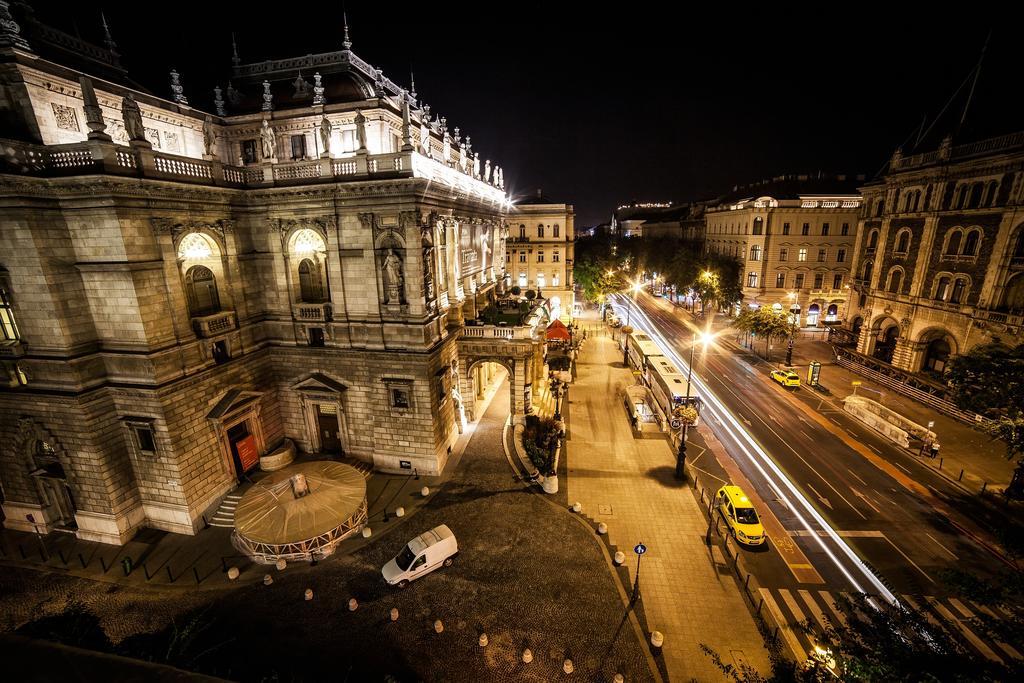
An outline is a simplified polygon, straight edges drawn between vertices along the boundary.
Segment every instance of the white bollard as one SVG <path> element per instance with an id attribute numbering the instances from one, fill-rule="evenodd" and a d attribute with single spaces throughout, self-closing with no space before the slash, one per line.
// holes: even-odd
<path id="1" fill-rule="evenodd" d="M 620 673 L 616 673 L 613 679 L 613 683 L 624 683 L 624 676 Z"/>
<path id="2" fill-rule="evenodd" d="M 621 551 L 616 551 L 614 555 L 614 561 L 615 565 L 622 565 L 625 561 L 625 554 Z"/>
<path id="3" fill-rule="evenodd" d="M 391 608 L 390 613 L 390 619 L 392 622 L 396 622 L 399 618 L 399 610 L 396 608 Z"/>
<path id="4" fill-rule="evenodd" d="M 240 571 L 237 567 L 232 567 L 228 569 L 227 576 L 229 580 L 234 580 L 239 577 Z"/>
<path id="5" fill-rule="evenodd" d="M 348 607 L 349 611 L 356 611 L 358 607 L 358 601 L 353 596 L 348 602 Z"/>
<path id="6" fill-rule="evenodd" d="M 608 532 L 608 528 L 606 523 L 600 522 L 598 525 L 597 532 L 599 535 L 603 535 Z"/>
<path id="7" fill-rule="evenodd" d="M 370 527 L 366 526 L 362 529 L 361 533 L 364 539 L 365 538 L 370 538 L 372 534 L 372 531 Z"/>
<path id="8" fill-rule="evenodd" d="M 402 517 L 406 514 L 405 513 L 404 507 L 397 507 L 395 511 L 395 516 L 398 517 Z"/>
<path id="9" fill-rule="evenodd" d="M 306 601 L 311 601 L 313 598 L 313 593 L 312 589 L 307 588 L 304 593 L 304 597 Z"/>
<path id="10" fill-rule="evenodd" d="M 571 659 L 565 659 L 563 663 L 563 669 L 564 673 L 569 674 L 573 673 L 574 667 Z"/>
<path id="11" fill-rule="evenodd" d="M 434 628 L 435 632 L 439 634 L 443 632 L 444 628 L 443 624 L 441 620 L 436 620 L 434 623 Z"/>
<path id="12" fill-rule="evenodd" d="M 488 644 L 488 637 L 485 633 L 481 633 L 478 640 L 480 647 L 486 647 Z"/>
<path id="13" fill-rule="evenodd" d="M 422 497 L 426 497 L 429 495 L 430 491 L 429 487 L 425 486 L 421 488 L 421 493 Z"/>
<path id="14" fill-rule="evenodd" d="M 263 579 L 263 584 L 268 586 L 272 584 L 273 583 L 273 579 L 270 574 L 265 574 L 265 575 Z"/>
<path id="15" fill-rule="evenodd" d="M 287 561 L 283 559 L 279 559 L 276 563 L 275 565 L 277 570 L 282 571 L 287 567 Z"/>
<path id="16" fill-rule="evenodd" d="M 582 512 L 582 507 L 581 503 L 577 502 L 573 503 L 572 508 L 573 512 L 578 513 Z"/>
<path id="17" fill-rule="evenodd" d="M 664 638 L 663 634 L 659 631 L 656 630 L 651 632 L 650 637 L 650 642 L 653 647 L 657 648 L 661 648 L 664 642 Z"/>
<path id="18" fill-rule="evenodd" d="M 529 648 L 525 648 L 522 654 L 522 662 L 529 665 L 533 660 L 533 656 L 532 652 Z"/>

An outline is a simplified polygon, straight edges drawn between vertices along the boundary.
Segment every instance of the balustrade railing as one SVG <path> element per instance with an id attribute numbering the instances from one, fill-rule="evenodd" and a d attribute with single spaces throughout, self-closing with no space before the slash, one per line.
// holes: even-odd
<path id="1" fill-rule="evenodd" d="M 223 311 L 208 315 L 193 317 L 192 322 L 193 328 L 198 336 L 206 338 L 216 336 L 235 329 L 237 325 L 234 311 Z"/>

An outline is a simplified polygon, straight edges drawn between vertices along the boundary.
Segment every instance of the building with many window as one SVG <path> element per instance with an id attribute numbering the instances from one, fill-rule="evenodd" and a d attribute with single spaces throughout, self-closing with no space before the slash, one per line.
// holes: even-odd
<path id="1" fill-rule="evenodd" d="M 466 137 L 352 51 L 347 26 L 340 50 L 297 58 L 228 64 L 208 108 L 190 104 L 180 74 L 171 72 L 169 98 L 143 91 L 126 76 L 109 33 L 106 48 L 38 24 L 24 5 L 24 15 L 0 21 L 0 121 L 0 370 L 0 478 L 5 526 L 29 530 L 65 529 L 92 540 L 121 544 L 143 526 L 193 534 L 228 491 L 265 458 L 285 459 L 293 449 L 326 457 L 346 455 L 386 471 L 440 472 L 474 405 L 479 364 L 502 365 L 509 373 L 514 419 L 530 411 L 530 388 L 542 342 L 519 330 L 469 329 L 463 324 L 503 288 L 508 202 L 501 169 L 480 157 Z M 548 249 L 547 289 L 571 282 L 572 208 L 559 204 L 528 224 L 563 231 Z"/>
<path id="2" fill-rule="evenodd" d="M 911 373 L 941 373 L 951 357 L 976 345 L 997 340 L 1010 345 L 1021 342 L 1024 319 L 1024 133 L 957 145 L 947 137 L 938 148 L 910 156 L 894 153 L 884 177 L 863 187 L 864 204 L 859 223 L 854 267 L 854 290 L 848 314 L 850 327 L 858 333 L 857 350 L 866 356 Z"/>
<path id="3" fill-rule="evenodd" d="M 864 177 L 840 176 L 832 177 L 784 176 L 756 185 L 739 187 L 706 210 L 705 250 L 734 257 L 743 263 L 743 304 L 753 306 L 768 305 L 797 314 L 800 324 L 810 326 L 841 321 L 847 297 L 861 200 L 855 184 Z"/>
<path id="4" fill-rule="evenodd" d="M 536 194 L 516 202 L 509 218 L 509 237 L 506 253 L 506 269 L 511 278 L 511 282 L 522 290 L 536 289 L 549 299 L 552 309 L 552 316 L 566 320 L 572 317 L 574 300 L 573 268 L 575 234 L 574 223 L 575 215 L 572 205 L 553 201 L 537 190 Z"/>

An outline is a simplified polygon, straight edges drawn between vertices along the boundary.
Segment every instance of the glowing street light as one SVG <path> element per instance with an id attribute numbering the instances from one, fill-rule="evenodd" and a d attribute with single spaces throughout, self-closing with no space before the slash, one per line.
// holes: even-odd
<path id="1" fill-rule="evenodd" d="M 704 349 L 714 339 L 715 333 L 704 331 L 699 333 L 693 329 L 687 380 L 686 396 L 684 400 L 685 411 L 695 410 L 690 405 L 690 395 L 694 355 L 694 350 L 699 342 Z M 680 438 L 676 461 L 675 478 L 681 480 L 685 478 L 685 465 L 687 432 L 689 424 L 688 416 L 680 415 Z"/>

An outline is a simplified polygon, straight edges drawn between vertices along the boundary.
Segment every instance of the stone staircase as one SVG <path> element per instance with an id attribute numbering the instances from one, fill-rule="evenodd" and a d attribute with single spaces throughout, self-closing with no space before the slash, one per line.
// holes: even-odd
<path id="1" fill-rule="evenodd" d="M 210 526 L 229 528 L 234 528 L 234 522 L 235 510 L 239 501 L 243 495 L 245 491 L 240 489 L 236 489 L 225 497 L 209 522 Z"/>

